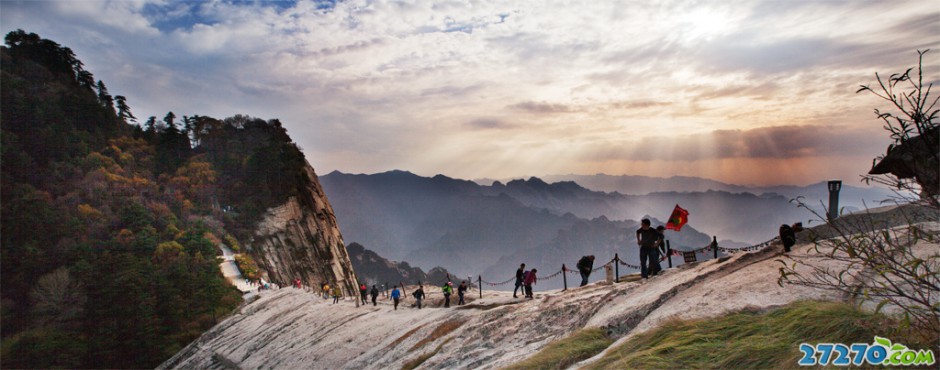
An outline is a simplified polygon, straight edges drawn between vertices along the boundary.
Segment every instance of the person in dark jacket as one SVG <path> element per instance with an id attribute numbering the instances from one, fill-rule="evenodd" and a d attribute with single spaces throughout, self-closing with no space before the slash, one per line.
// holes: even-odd
<path id="1" fill-rule="evenodd" d="M 584 256 L 578 261 L 576 266 L 579 271 L 581 275 L 582 279 L 580 286 L 584 286 L 588 284 L 589 277 L 593 269 L 593 264 L 595 259 L 595 255 L 587 255 L 589 256 Z"/>
<path id="2" fill-rule="evenodd" d="M 525 269 L 525 265 L 526 264 L 522 263 L 519 268 L 516 272 L 516 277 L 515 286 L 514 290 L 513 295 L 514 298 L 518 298 L 516 292 L 518 290 L 523 287 L 524 273 Z M 524 287 L 523 289 L 522 288 L 524 294 L 525 292 Z"/>
<path id="3" fill-rule="evenodd" d="M 658 254 L 653 250 L 658 248 L 659 238 L 659 233 L 651 227 L 651 223 L 649 219 L 643 219 L 641 222 L 641 228 L 636 230 L 637 243 L 640 249 L 639 254 L 640 259 L 641 275 L 642 279 L 647 279 L 649 276 L 651 263 L 653 255 Z"/>
<path id="4" fill-rule="evenodd" d="M 790 252 L 793 245 L 795 245 L 796 239 L 795 233 L 792 227 L 788 225 L 784 224 L 779 227 L 779 236 L 784 247 L 785 252 Z"/>
<path id="5" fill-rule="evenodd" d="M 422 308 L 422 302 L 425 297 L 425 294 L 423 290 L 423 286 L 419 285 L 418 289 L 414 292 L 413 291 L 413 296 L 416 300 L 417 308 L 420 309 Z"/>
<path id="6" fill-rule="evenodd" d="M 656 228 L 658 235 L 657 247 L 653 248 L 650 253 L 650 263 L 649 272 L 650 276 L 654 276 L 658 274 L 662 269 L 660 262 L 660 256 L 666 254 L 663 250 L 665 247 L 665 227 L 661 225 Z"/>
<path id="7" fill-rule="evenodd" d="M 370 292 L 371 296 L 371 300 L 374 306 L 378 305 L 377 304 L 377 298 L 379 294 L 379 290 L 377 289 L 376 285 L 373 285 L 371 290 Z"/>
<path id="8" fill-rule="evenodd" d="M 401 293 L 398 288 L 399 287 L 395 287 L 392 291 L 391 293 L 391 297 L 393 300 L 394 306 L 394 308 L 396 311 L 400 301 Z"/>
<path id="9" fill-rule="evenodd" d="M 468 289 L 468 287 L 466 281 L 462 281 L 457 290 L 458 292 L 459 301 L 458 299 L 458 305 L 464 305 L 465 303 L 465 299 L 464 301 L 465 294 Z"/>

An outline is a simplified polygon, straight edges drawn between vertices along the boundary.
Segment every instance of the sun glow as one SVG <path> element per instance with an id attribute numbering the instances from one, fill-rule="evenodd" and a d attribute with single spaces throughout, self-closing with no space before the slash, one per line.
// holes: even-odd
<path id="1" fill-rule="evenodd" d="M 732 29 L 732 19 L 726 14 L 717 10 L 703 7 L 695 9 L 679 18 L 679 23 L 682 28 L 682 33 L 688 41 L 707 41 L 726 33 Z"/>

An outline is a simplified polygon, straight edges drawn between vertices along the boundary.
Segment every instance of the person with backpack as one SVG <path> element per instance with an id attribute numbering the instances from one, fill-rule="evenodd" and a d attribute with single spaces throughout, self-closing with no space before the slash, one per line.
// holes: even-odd
<path id="1" fill-rule="evenodd" d="M 650 273 L 651 259 L 652 255 L 656 254 L 654 249 L 658 248 L 659 239 L 659 233 L 651 227 L 651 222 L 648 218 L 641 221 L 641 228 L 636 230 L 637 243 L 640 248 L 639 254 L 640 258 L 641 277 L 644 279 L 648 279 Z"/>
<path id="2" fill-rule="evenodd" d="M 324 299 L 328 299 L 330 295 L 330 288 L 328 284 L 326 283 L 325 282 L 322 288 L 322 291 Z M 296 285 L 299 289 L 299 283 L 295 283 L 295 287 Z"/>
<path id="3" fill-rule="evenodd" d="M 414 299 L 415 297 L 417 308 L 420 309 L 422 308 L 422 302 L 425 297 L 425 294 L 423 290 L 423 286 L 421 285 L 420 284 L 418 288 L 413 294 Z"/>
<path id="4" fill-rule="evenodd" d="M 793 245 L 795 245 L 796 240 L 796 236 L 793 229 L 790 225 L 784 224 L 779 227 L 779 236 L 784 248 L 785 253 L 790 252 Z"/>
<path id="5" fill-rule="evenodd" d="M 463 281 L 458 287 L 458 305 L 464 305 L 465 303 L 465 299 L 464 301 L 465 294 L 468 289 L 468 287 L 466 281 Z"/>
<path id="6" fill-rule="evenodd" d="M 373 304 L 373 306 L 377 306 L 377 298 L 379 294 L 379 291 L 376 286 L 377 285 L 373 285 L 371 290 L 370 292 L 371 296 L 371 300 Z"/>
<path id="7" fill-rule="evenodd" d="M 396 285 L 392 291 L 391 293 L 391 297 L 393 300 L 394 306 L 394 308 L 396 311 L 400 301 L 401 293 Z"/>
<path id="8" fill-rule="evenodd" d="M 367 304 L 367 294 L 368 292 L 367 287 L 365 284 L 361 284 L 360 287 L 360 291 L 361 301 L 363 305 Z"/>
<path id="9" fill-rule="evenodd" d="M 665 254 L 664 247 L 665 249 L 665 227 L 662 225 L 658 225 L 656 229 L 658 236 L 657 246 L 653 248 L 650 252 L 650 276 L 654 276 L 658 274 L 662 269 L 660 262 L 660 256 Z"/>
<path id="10" fill-rule="evenodd" d="M 333 304 L 334 304 L 338 303 L 340 296 L 341 298 L 341 293 L 339 288 L 334 288 L 332 289 L 333 299 Z"/>
<path id="11" fill-rule="evenodd" d="M 515 286 L 513 294 L 513 298 L 518 298 L 516 292 L 516 291 L 521 289 L 525 293 L 523 286 L 525 263 L 522 263 L 519 268 L 516 272 L 516 277 Z"/>
<path id="12" fill-rule="evenodd" d="M 444 296 L 444 307 L 449 309 L 450 305 L 450 297 L 453 291 L 453 289 L 452 282 L 449 281 L 443 285 L 442 288 L 442 292 Z"/>
<path id="13" fill-rule="evenodd" d="M 533 269 L 525 273 L 524 279 L 525 293 L 527 298 L 532 299 L 534 298 L 532 286 L 537 283 L 537 278 L 536 274 L 538 269 L 533 268 Z"/>
<path id="14" fill-rule="evenodd" d="M 582 287 L 588 284 L 589 277 L 593 269 L 593 264 L 595 259 L 595 255 L 587 255 L 589 256 L 584 256 L 578 261 L 576 266 L 579 271 L 581 275 L 582 279 L 580 286 Z"/>

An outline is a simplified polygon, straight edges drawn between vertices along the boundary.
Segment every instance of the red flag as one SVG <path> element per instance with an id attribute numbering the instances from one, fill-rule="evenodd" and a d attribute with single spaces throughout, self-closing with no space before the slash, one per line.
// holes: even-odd
<path id="1" fill-rule="evenodd" d="M 683 225 L 684 225 L 688 222 L 688 218 L 689 212 L 681 207 L 677 204 L 668 221 L 665 228 L 677 231 L 680 231 Z"/>

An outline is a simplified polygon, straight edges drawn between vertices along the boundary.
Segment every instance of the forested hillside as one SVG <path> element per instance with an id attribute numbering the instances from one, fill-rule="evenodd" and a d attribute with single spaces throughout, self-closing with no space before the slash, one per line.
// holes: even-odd
<path id="1" fill-rule="evenodd" d="M 239 292 L 222 279 L 216 257 L 223 242 L 236 249 L 265 210 L 287 198 L 302 179 L 304 158 L 277 120 L 267 121 L 241 116 L 221 120 L 200 116 L 177 118 L 171 111 L 161 120 L 151 116 L 138 125 L 125 96 L 111 96 L 102 80 L 98 82 L 69 48 L 20 30 L 7 34 L 2 51 L 2 251 L 2 367 L 131 368 L 155 367 L 232 311 L 242 301 Z"/>

